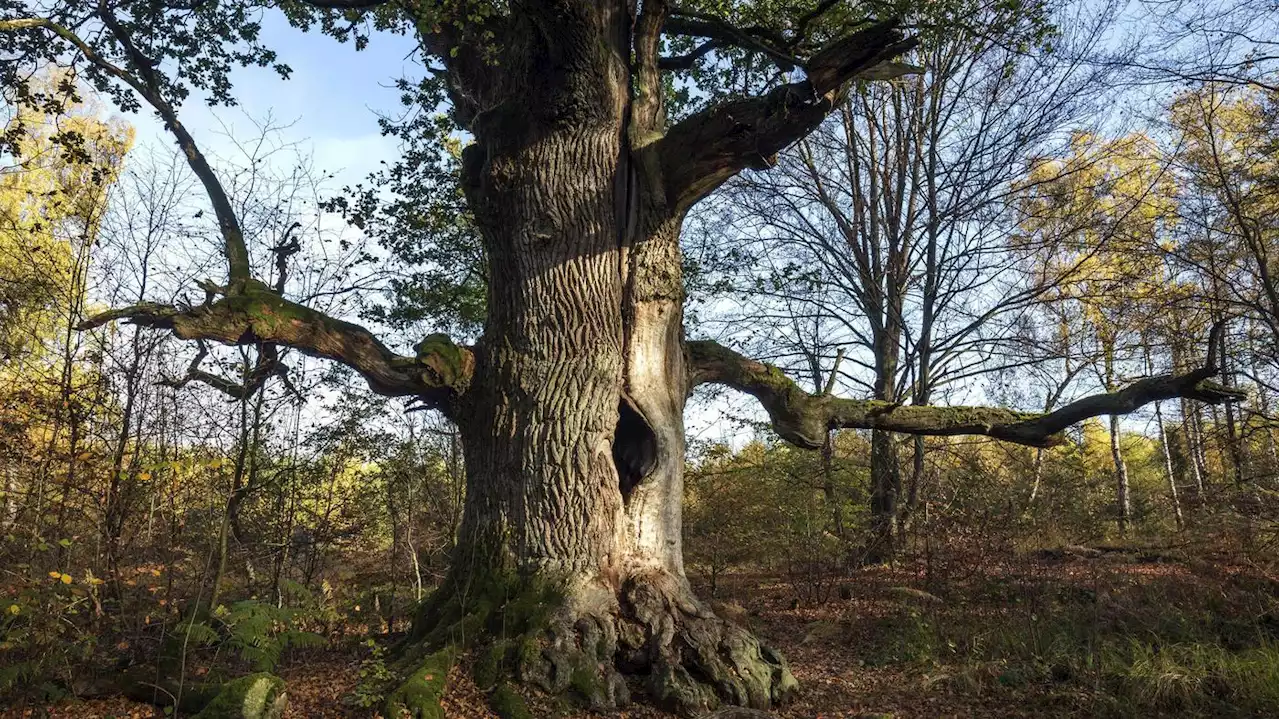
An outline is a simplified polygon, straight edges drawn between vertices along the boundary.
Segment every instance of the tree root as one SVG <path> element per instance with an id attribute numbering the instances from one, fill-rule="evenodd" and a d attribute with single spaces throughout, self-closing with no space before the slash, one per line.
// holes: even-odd
<path id="1" fill-rule="evenodd" d="M 283 680 L 271 674 L 259 673 L 238 678 L 223 685 L 218 693 L 209 704 L 200 711 L 193 719 L 278 719 L 282 717 L 287 704 L 287 697 Z"/>
<path id="2" fill-rule="evenodd" d="M 798 686 L 781 654 L 760 643 L 750 631 L 717 615 L 693 595 L 686 583 L 665 573 L 653 573 L 632 578 L 623 588 L 625 613 L 622 646 L 624 664 L 648 663 L 649 692 L 658 703 L 685 714 L 695 714 L 727 704 L 763 709 L 782 703 Z"/>
<path id="3" fill-rule="evenodd" d="M 384 714 L 389 719 L 445 719 L 440 702 L 445 690 L 447 676 L 456 658 L 456 651 L 452 646 L 431 654 L 407 673 L 402 683 L 387 697 Z"/>
<path id="4" fill-rule="evenodd" d="M 631 575 L 618 589 L 597 578 L 569 584 L 492 580 L 465 593 L 443 589 L 423 607 L 410 640 L 399 648 L 398 673 L 406 679 L 388 698 L 387 716 L 421 719 L 440 717 L 439 701 L 448 669 L 463 651 L 472 652 L 472 674 L 500 716 L 520 719 L 529 715 L 521 697 L 508 683 L 514 680 L 602 712 L 628 704 L 634 691 L 649 695 L 649 700 L 690 717 L 726 704 L 766 709 L 784 701 L 797 685 L 782 656 L 760 643 L 749 630 L 719 616 L 695 597 L 683 579 L 658 570 Z"/>
<path id="5" fill-rule="evenodd" d="M 797 684 L 781 655 L 761 644 L 748 629 L 721 617 L 695 597 L 684 579 L 659 570 L 631 574 L 619 587 L 597 577 L 573 582 L 551 582 L 509 577 L 472 578 L 466 592 L 456 590 L 457 582 L 449 582 L 421 608 L 409 640 L 398 649 L 397 673 L 405 679 L 387 698 L 388 718 L 436 719 L 443 715 L 439 703 L 449 669 L 464 652 L 472 652 L 472 673 L 478 687 L 490 694 L 490 705 L 505 719 L 524 719 L 531 714 L 510 682 L 520 682 L 602 712 L 628 704 L 634 692 L 644 693 L 654 703 L 690 717 L 726 704 L 766 709 L 786 700 Z"/>
<path id="6" fill-rule="evenodd" d="M 166 707 L 177 705 L 177 710 L 196 719 L 279 719 L 286 708 L 288 699 L 284 680 L 270 673 L 257 673 L 244 676 L 222 683 L 189 682 L 181 684 L 171 677 L 158 677 L 154 670 L 148 671 L 140 667 L 122 673 L 110 680 L 99 682 L 85 690 L 78 692 L 80 696 L 99 696 L 122 695 L 134 700 Z"/>

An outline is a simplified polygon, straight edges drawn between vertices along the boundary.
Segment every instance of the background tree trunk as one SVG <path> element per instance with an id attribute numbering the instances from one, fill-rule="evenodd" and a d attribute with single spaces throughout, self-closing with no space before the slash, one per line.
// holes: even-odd
<path id="1" fill-rule="evenodd" d="M 1130 506 L 1128 472 L 1121 448 L 1120 423 L 1118 415 L 1110 415 L 1109 420 L 1110 448 L 1114 466 L 1114 474 L 1116 483 L 1117 523 L 1119 534 L 1124 537 L 1127 533 L 1130 516 Z"/>

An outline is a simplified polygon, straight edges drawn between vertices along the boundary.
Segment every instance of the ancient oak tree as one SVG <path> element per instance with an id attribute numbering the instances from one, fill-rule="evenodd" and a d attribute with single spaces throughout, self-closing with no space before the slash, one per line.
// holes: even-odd
<path id="1" fill-rule="evenodd" d="M 639 687 L 650 700 L 691 714 L 724 703 L 768 708 L 796 687 L 783 659 L 743 628 L 723 620 L 693 595 L 685 578 L 681 547 L 683 409 L 694 385 L 721 383 L 757 397 L 784 440 L 819 448 L 829 428 L 870 428 L 931 435 L 979 434 L 1036 446 L 1052 444 L 1062 429 L 1091 416 L 1128 412 L 1150 401 L 1175 397 L 1227 402 L 1236 394 L 1209 382 L 1214 361 L 1189 375 L 1150 377 L 1117 392 L 1085 398 L 1044 416 L 997 408 L 909 406 L 807 394 L 777 369 L 708 341 L 687 341 L 682 327 L 681 223 L 693 205 L 742 169 L 767 170 L 775 154 L 813 130 L 839 103 L 853 82 L 887 80 L 906 70 L 892 60 L 914 45 L 895 19 L 846 2 L 672 4 L 662 0 L 531 0 L 519 3 L 460 0 L 102 0 L 35 5 L 5 1 L 0 26 L 4 79 L 19 101 L 42 102 L 21 91 L 24 72 L 44 63 L 70 64 L 125 109 L 147 107 L 162 119 L 207 193 L 225 248 L 227 277 L 204 283 L 205 302 L 192 306 L 144 303 L 89 317 L 83 328 L 121 319 L 204 342 L 289 348 L 350 366 L 380 394 L 418 399 L 448 415 L 462 431 L 467 471 L 465 510 L 451 574 L 418 614 L 413 635 L 400 652 L 404 683 L 389 694 L 389 711 L 432 717 L 447 664 L 462 645 L 476 649 L 487 686 L 516 678 L 554 692 L 571 691 L 598 708 L 617 706 Z M 218 177 L 179 117 L 181 102 L 194 87 L 218 102 L 230 99 L 228 73 L 235 64 L 272 65 L 276 56 L 258 40 L 258 17 L 280 9 L 296 24 L 350 37 L 369 25 L 412 32 L 445 84 L 452 119 L 470 138 L 461 156 L 461 186 L 485 251 L 488 293 L 483 334 L 471 347 L 432 334 L 403 357 L 360 326 L 308 309 L 254 275 L 241 225 Z M 707 61 L 767 63 L 775 80 L 755 96 L 707 90 L 705 106 L 672 122 L 666 117 L 674 72 L 685 86 L 708 80 Z M 274 372 L 270 350 L 258 374 Z M 192 379 L 210 381 L 194 365 Z"/>

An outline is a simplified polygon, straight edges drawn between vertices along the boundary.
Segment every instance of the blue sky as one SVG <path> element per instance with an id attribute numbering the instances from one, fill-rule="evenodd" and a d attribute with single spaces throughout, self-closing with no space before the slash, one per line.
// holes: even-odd
<path id="1" fill-rule="evenodd" d="M 365 50 L 357 52 L 351 44 L 342 44 L 317 32 L 304 33 L 288 25 L 281 14 L 273 12 L 263 19 L 263 39 L 294 72 L 289 81 L 282 80 L 273 70 L 261 68 L 237 68 L 232 75 L 238 108 L 210 108 L 194 96 L 181 109 L 182 118 L 206 154 L 218 155 L 230 148 L 222 126 L 227 125 L 238 135 L 253 135 L 251 120 L 261 121 L 270 116 L 278 123 L 293 123 L 280 133 L 279 141 L 300 144 L 301 150 L 313 152 L 317 169 L 337 173 L 337 185 L 359 181 L 382 160 L 390 161 L 396 154 L 395 142 L 379 135 L 376 112 L 395 114 L 401 109 L 393 81 L 403 75 L 420 76 L 424 68 L 415 57 L 415 43 L 411 38 L 384 33 L 373 39 Z M 151 114 L 143 112 L 125 118 L 137 128 L 138 142 L 173 147 L 173 141 Z"/>

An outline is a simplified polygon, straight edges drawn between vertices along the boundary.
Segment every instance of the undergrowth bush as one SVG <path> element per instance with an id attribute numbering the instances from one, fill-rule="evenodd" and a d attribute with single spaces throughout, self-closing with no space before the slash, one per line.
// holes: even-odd
<path id="1" fill-rule="evenodd" d="M 285 649 L 323 646 L 326 640 L 323 636 L 300 628 L 301 623 L 309 617 L 306 612 L 290 607 L 278 607 L 272 604 L 256 600 L 243 600 L 215 608 L 209 621 L 194 620 L 184 623 L 183 627 L 194 644 L 213 647 L 230 652 L 257 672 L 269 672 L 275 670 Z"/>

